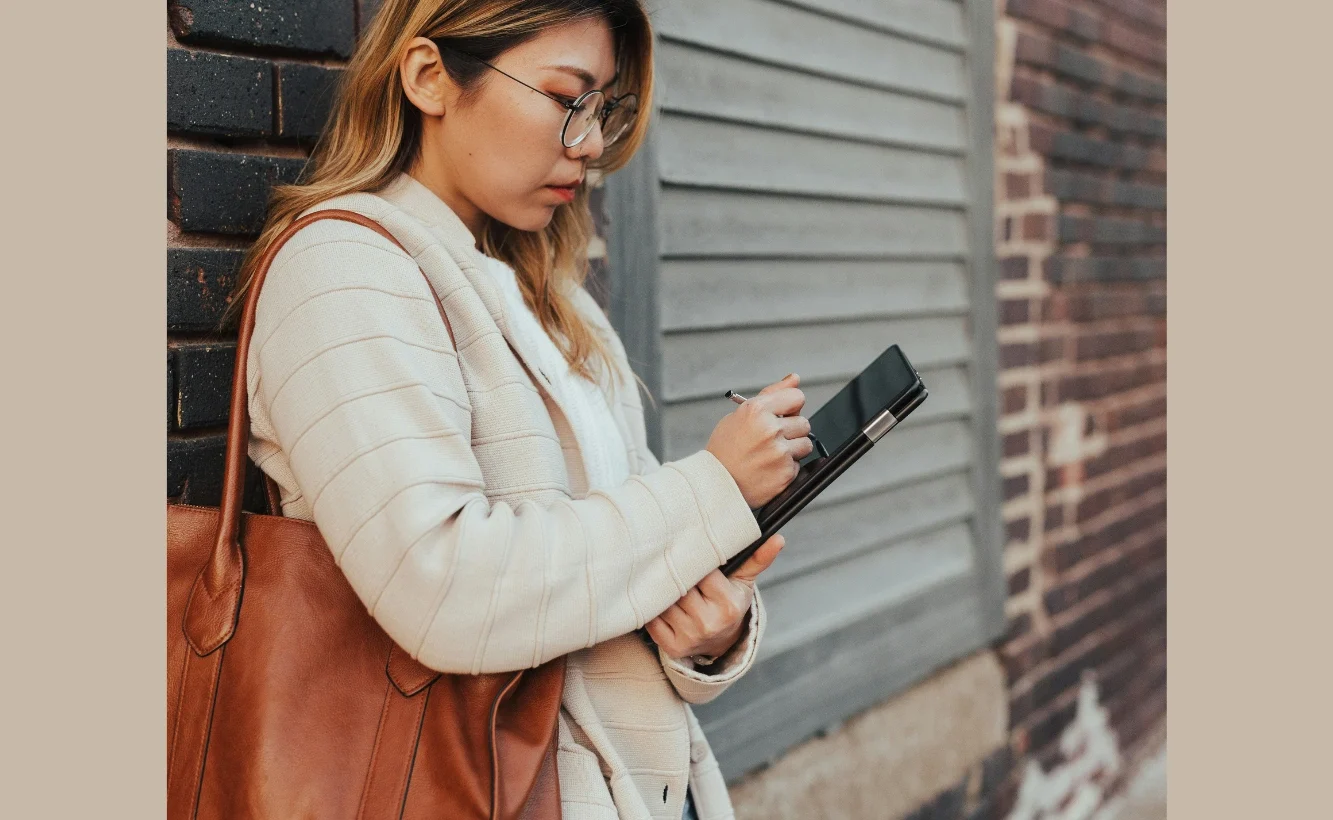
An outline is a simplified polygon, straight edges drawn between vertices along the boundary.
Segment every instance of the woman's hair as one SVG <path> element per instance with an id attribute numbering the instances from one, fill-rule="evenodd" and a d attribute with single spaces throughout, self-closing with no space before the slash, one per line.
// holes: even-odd
<path id="1" fill-rule="evenodd" d="M 421 145 L 421 115 L 402 90 L 399 65 L 408 42 L 419 35 L 439 42 L 444 69 L 462 90 L 464 102 L 479 91 L 486 62 L 556 25 L 602 17 L 612 29 L 618 75 L 617 92 L 633 91 L 639 98 L 638 113 L 629 130 L 593 164 L 604 174 L 624 166 L 644 139 L 652 104 L 652 30 L 640 0 L 385 0 L 359 43 L 341 79 L 326 129 L 314 148 L 301 183 L 274 187 L 264 229 L 245 257 L 223 324 L 232 321 L 244 302 L 258 262 L 268 247 L 303 211 L 330 198 L 349 193 L 377 191 L 411 166 Z M 487 217 L 480 238 L 480 250 L 514 268 L 524 299 L 576 372 L 592 377 L 591 360 L 600 359 L 613 374 L 605 344 L 574 307 L 568 290 L 584 281 L 588 270 L 587 247 L 593 231 L 586 186 L 580 186 L 573 202 L 557 209 L 550 224 L 539 232 L 519 231 Z"/>

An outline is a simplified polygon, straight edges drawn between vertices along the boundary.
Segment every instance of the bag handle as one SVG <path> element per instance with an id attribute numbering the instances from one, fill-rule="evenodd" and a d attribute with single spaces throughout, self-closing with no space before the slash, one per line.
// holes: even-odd
<path id="1" fill-rule="evenodd" d="M 411 255 L 393 235 L 377 222 L 359 213 L 341 209 L 328 209 L 309 214 L 296 220 L 274 239 L 259 261 L 248 292 L 238 333 L 226 443 L 218 533 L 210 558 L 196 579 L 186 605 L 183 626 L 186 639 L 194 651 L 201 656 L 210 654 L 228 641 L 234 632 L 237 622 L 245 571 L 243 551 L 240 546 L 240 529 L 250 422 L 247 398 L 247 362 L 259 293 L 270 266 L 279 250 L 292 235 L 315 221 L 330 219 L 352 222 L 371 229 Z M 427 281 L 452 342 L 456 343 L 448 317 L 428 277 Z"/>

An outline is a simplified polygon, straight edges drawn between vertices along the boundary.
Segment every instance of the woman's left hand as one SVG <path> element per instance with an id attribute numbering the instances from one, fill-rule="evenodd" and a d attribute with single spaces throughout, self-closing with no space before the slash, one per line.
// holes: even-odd
<path id="1" fill-rule="evenodd" d="M 786 541 L 780 533 L 769 539 L 729 577 L 716 568 L 685 595 L 659 616 L 648 622 L 646 629 L 656 644 L 670 657 L 678 659 L 698 655 L 720 657 L 734 645 L 742 633 L 753 600 L 755 579 L 773 563 Z"/>

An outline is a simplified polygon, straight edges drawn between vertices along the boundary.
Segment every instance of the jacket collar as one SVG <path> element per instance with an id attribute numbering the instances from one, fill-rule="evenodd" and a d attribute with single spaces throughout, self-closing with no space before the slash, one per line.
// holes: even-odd
<path id="1" fill-rule="evenodd" d="M 510 327 L 505 313 L 503 296 L 487 267 L 485 256 L 476 247 L 477 239 L 450 207 L 425 185 L 406 173 L 402 173 L 377 194 L 423 225 L 449 252 L 460 263 L 465 260 L 471 264 L 460 264 L 461 269 L 506 339 L 530 370 L 535 370 L 536 360 L 531 351 L 524 350 Z"/>
<path id="2" fill-rule="evenodd" d="M 578 460 L 579 478 L 570 475 L 576 486 L 586 487 L 586 478 L 582 472 L 582 454 L 568 421 L 569 417 L 546 373 L 541 369 L 538 354 L 512 329 L 506 313 L 504 296 L 492 272 L 487 269 L 487 259 L 476 246 L 476 238 L 449 206 L 426 186 L 406 173 L 402 173 L 376 194 L 425 226 L 446 247 L 456 260 L 464 259 L 471 263 L 459 266 L 495 322 L 510 347 L 543 393 L 545 398 L 563 417 L 573 445 L 579 452 Z"/>

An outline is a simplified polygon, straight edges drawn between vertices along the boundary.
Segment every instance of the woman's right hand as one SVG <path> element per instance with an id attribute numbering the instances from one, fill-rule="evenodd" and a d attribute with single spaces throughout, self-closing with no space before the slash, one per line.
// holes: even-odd
<path id="1" fill-rule="evenodd" d="M 765 388 L 718 422 L 705 446 L 724 466 L 732 476 L 751 509 L 762 506 L 783 491 L 797 475 L 800 460 L 812 452 L 813 446 L 808 436 L 810 428 L 808 420 L 798 415 L 804 404 L 804 394 L 798 388 L 799 376 L 792 374 Z"/>

